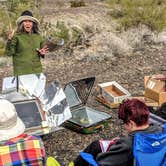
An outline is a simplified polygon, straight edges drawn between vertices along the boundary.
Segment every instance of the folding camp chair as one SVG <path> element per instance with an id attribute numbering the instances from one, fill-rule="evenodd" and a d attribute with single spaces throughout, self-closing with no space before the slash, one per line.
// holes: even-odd
<path id="1" fill-rule="evenodd" d="M 136 166 L 148 166 L 146 165 L 155 166 L 166 166 L 166 124 L 165 124 L 162 132 L 152 133 L 154 134 L 140 133 L 136 133 L 134 137 L 133 153 L 135 160 L 135 162 Z"/>
<path id="2" fill-rule="evenodd" d="M 108 151 L 109 148 L 114 144 L 115 144 L 117 139 L 118 139 L 120 138 L 115 138 L 111 140 L 102 140 L 98 141 L 100 142 L 100 146 L 103 153 L 104 152 Z M 88 162 L 90 166 L 98 166 L 98 165 L 94 158 L 92 154 L 84 152 L 80 152 L 80 156 L 87 162 Z"/>
<path id="3" fill-rule="evenodd" d="M 51 157 L 48 157 L 46 162 L 46 166 L 62 166 L 55 158 L 50 156 Z M 70 162 L 68 166 L 74 166 L 74 163 L 72 162 Z"/>
<path id="4" fill-rule="evenodd" d="M 46 166 L 61 166 L 58 161 L 54 158 L 52 157 L 48 157 L 46 162 Z"/>
<path id="5" fill-rule="evenodd" d="M 84 152 L 80 152 L 80 156 L 86 161 L 91 165 L 89 166 L 98 166 L 97 162 L 95 161 L 93 155 L 92 155 L 89 153 Z"/>

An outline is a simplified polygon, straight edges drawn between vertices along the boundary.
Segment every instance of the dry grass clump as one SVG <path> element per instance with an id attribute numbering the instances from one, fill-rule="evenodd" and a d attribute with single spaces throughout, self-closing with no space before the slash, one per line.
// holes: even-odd
<path id="1" fill-rule="evenodd" d="M 120 24 L 120 29 L 123 28 L 127 29 L 128 28 L 132 26 L 138 26 L 139 24 L 143 24 L 148 26 L 151 30 L 155 30 L 159 32 L 163 30 L 166 26 L 166 1 L 164 0 L 119 0 L 107 0 L 107 1 L 109 5 L 112 10 L 111 10 L 110 14 L 113 18 L 117 19 Z"/>
<path id="2" fill-rule="evenodd" d="M 80 7 L 85 6 L 85 4 L 84 0 L 78 0 L 80 1 L 76 0 L 72 0 L 71 2 L 70 0 L 71 6 L 72 7 Z"/>

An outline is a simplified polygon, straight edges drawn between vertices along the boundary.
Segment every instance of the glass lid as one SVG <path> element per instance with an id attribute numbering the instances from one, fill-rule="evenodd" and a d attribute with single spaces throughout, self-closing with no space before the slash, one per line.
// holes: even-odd
<path id="1" fill-rule="evenodd" d="M 19 117 L 24 123 L 26 127 L 26 131 L 27 130 L 31 128 L 39 127 L 40 126 L 41 128 L 42 119 L 39 109 L 38 105 L 36 100 L 32 100 L 34 101 L 18 102 L 14 103 L 14 104 L 16 108 L 17 113 Z"/>
<path id="2" fill-rule="evenodd" d="M 72 117 L 69 121 L 77 124 L 84 127 L 88 127 L 97 123 L 111 118 L 111 115 L 108 114 L 104 112 L 98 111 L 88 107 L 85 107 L 81 108 L 77 110 L 72 112 Z"/>

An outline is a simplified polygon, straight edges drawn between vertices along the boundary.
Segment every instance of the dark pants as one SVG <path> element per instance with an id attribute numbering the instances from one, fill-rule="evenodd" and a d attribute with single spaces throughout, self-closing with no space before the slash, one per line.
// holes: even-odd
<path id="1" fill-rule="evenodd" d="M 92 142 L 90 145 L 89 144 L 83 152 L 86 152 L 91 154 L 95 157 L 93 158 L 96 159 L 97 155 L 102 152 L 100 146 L 99 141 L 96 141 Z M 82 158 L 80 155 L 74 160 L 74 166 L 89 166 L 89 164 L 83 159 Z"/>

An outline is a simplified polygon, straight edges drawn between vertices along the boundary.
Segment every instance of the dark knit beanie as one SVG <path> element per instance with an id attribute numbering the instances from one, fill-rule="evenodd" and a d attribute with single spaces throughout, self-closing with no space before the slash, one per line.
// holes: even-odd
<path id="1" fill-rule="evenodd" d="M 32 11 L 31 13 L 29 10 L 26 10 L 22 12 L 21 16 L 29 16 L 33 17 Z"/>

